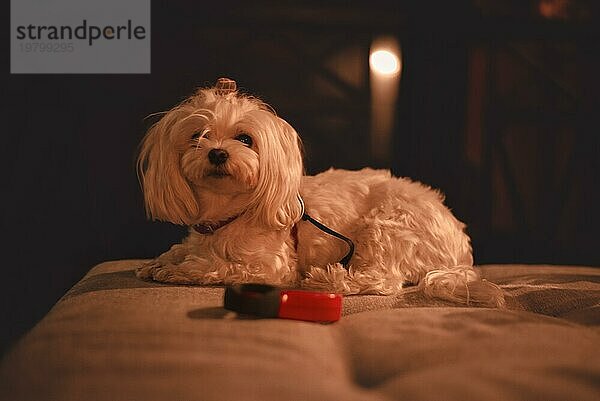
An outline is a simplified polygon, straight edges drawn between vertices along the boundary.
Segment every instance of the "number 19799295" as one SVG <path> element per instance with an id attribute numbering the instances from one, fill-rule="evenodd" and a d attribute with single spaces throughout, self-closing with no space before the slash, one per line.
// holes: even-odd
<path id="1" fill-rule="evenodd" d="M 52 43 L 36 42 L 27 42 L 25 43 L 21 43 L 19 44 L 21 52 L 32 53 L 30 52 L 49 53 L 59 53 L 72 52 L 75 50 L 73 42 L 56 42 Z"/>

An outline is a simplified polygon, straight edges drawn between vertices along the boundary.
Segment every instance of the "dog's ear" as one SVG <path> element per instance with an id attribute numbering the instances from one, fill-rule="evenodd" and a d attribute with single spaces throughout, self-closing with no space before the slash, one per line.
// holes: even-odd
<path id="1" fill-rule="evenodd" d="M 178 118 L 176 110 L 172 110 L 159 121 L 151 127 L 141 143 L 139 156 L 137 161 L 138 175 L 143 190 L 147 216 L 152 219 L 187 225 L 192 223 L 199 210 L 198 204 L 189 185 L 182 174 L 180 162 L 180 155 L 174 144 L 172 128 Z"/>
<path id="2" fill-rule="evenodd" d="M 257 185 L 250 203 L 250 215 L 261 224 L 276 229 L 289 228 L 300 219 L 302 214 L 302 207 L 298 199 L 303 170 L 302 154 L 300 140 L 296 132 L 287 122 L 268 111 L 262 110 L 255 112 L 253 118 L 258 120 L 256 125 L 261 127 L 256 136 L 260 156 L 259 161 L 259 175 Z"/>

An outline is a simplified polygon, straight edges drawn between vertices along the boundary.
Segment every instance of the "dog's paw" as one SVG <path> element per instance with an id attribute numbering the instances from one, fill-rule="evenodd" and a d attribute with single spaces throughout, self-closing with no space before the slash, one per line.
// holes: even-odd
<path id="1" fill-rule="evenodd" d="M 214 284 L 207 275 L 206 269 L 202 269 L 202 265 L 197 264 L 192 260 L 187 260 L 179 264 L 175 264 L 166 262 L 160 257 L 145 263 L 136 269 L 136 276 L 141 279 L 150 281 L 154 281 L 166 283 L 183 284 L 187 285 L 194 284 Z M 223 280 L 216 280 L 219 282 Z"/>
<path id="2" fill-rule="evenodd" d="M 304 274 L 304 278 L 301 283 L 302 287 L 323 291 L 335 292 L 345 295 L 365 294 L 366 295 L 389 295 L 402 291 L 404 281 L 393 275 L 387 275 L 379 270 L 375 269 L 357 269 L 351 266 L 348 270 L 339 263 L 335 263 L 322 268 L 311 266 Z"/>
<path id="3" fill-rule="evenodd" d="M 159 266 L 152 269 L 152 279 L 158 282 L 180 284 L 202 284 L 201 277 L 195 277 L 192 272 L 188 270 L 185 266 L 168 264 Z"/>
<path id="4" fill-rule="evenodd" d="M 137 277 L 143 280 L 153 280 L 153 271 L 161 266 L 160 262 L 156 259 L 154 259 L 144 263 L 140 266 L 136 268 L 135 273 Z"/>
<path id="5" fill-rule="evenodd" d="M 182 274 L 177 274 L 178 272 L 177 266 L 172 264 L 163 264 L 159 258 L 152 260 L 145 263 L 136 269 L 136 276 L 141 279 L 150 281 L 167 282 L 179 282 L 188 283 L 190 280 L 185 279 Z"/>

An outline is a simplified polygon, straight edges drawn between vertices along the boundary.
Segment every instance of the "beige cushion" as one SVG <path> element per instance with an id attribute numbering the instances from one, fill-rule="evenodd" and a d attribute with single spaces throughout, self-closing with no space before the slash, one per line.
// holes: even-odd
<path id="1" fill-rule="evenodd" d="M 345 297 L 343 318 L 337 323 L 326 325 L 287 320 L 238 318 L 222 309 L 223 288 L 164 285 L 139 281 L 132 272 L 139 261 L 106 262 L 94 268 L 55 305 L 45 318 L 4 358 L 0 367 L 0 400 L 86 400 L 482 400 L 598 400 L 600 391 L 600 269 L 579 267 L 503 265 L 481 267 L 483 276 L 501 285 L 509 296 L 509 310 L 495 310 L 448 306 L 425 299 L 416 288 L 391 297 L 363 296 Z"/>

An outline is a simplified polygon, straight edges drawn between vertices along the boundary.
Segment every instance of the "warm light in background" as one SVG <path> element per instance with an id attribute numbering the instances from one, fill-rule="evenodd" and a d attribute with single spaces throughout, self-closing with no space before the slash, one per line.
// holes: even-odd
<path id="1" fill-rule="evenodd" d="M 370 56 L 370 67 L 373 72 L 386 75 L 390 75 L 398 73 L 400 70 L 400 61 L 397 55 L 390 51 L 386 50 L 377 50 L 372 52 Z"/>
<path id="2" fill-rule="evenodd" d="M 392 160 L 392 138 L 394 127 L 394 119 L 396 112 L 396 104 L 400 82 L 400 77 L 402 69 L 402 59 L 400 45 L 395 37 L 381 37 L 375 39 L 372 44 L 369 58 L 370 72 L 371 102 L 371 130 L 370 135 L 372 163 L 377 167 L 385 167 L 389 168 Z"/>

